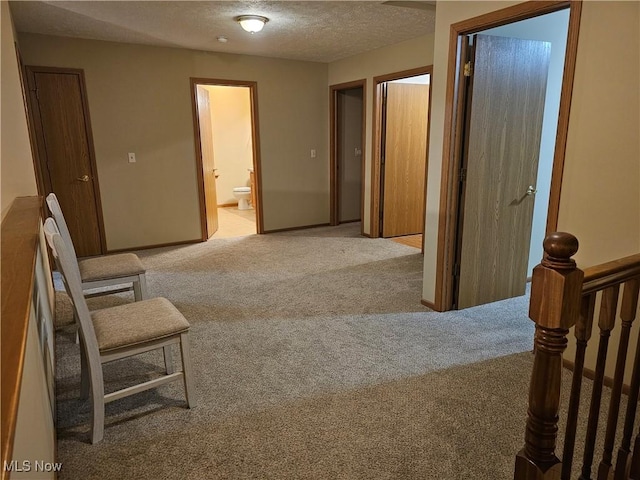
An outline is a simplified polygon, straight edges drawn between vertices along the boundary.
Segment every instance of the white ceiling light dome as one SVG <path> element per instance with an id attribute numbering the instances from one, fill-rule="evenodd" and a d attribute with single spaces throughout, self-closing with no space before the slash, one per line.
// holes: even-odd
<path id="1" fill-rule="evenodd" d="M 250 33 L 256 33 L 262 30 L 264 25 L 270 20 L 266 17 L 255 15 L 242 15 L 236 18 L 236 20 L 241 26 L 244 30 Z"/>

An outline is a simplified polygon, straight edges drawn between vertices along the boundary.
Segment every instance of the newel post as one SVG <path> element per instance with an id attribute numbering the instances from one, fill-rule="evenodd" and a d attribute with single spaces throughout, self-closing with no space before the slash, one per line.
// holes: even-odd
<path id="1" fill-rule="evenodd" d="M 524 446 L 516 457 L 514 480 L 547 480 L 560 478 L 561 462 L 555 454 L 562 368 L 562 355 L 567 345 L 568 330 L 574 325 L 579 315 L 582 286 L 584 274 L 576 265 L 575 261 L 571 258 L 578 250 L 578 241 L 574 236 L 567 233 L 555 232 L 546 237 L 544 241 L 544 257 L 541 264 L 533 269 L 529 316 L 536 323 L 535 342 L 535 355 L 529 393 L 529 404 Z"/>

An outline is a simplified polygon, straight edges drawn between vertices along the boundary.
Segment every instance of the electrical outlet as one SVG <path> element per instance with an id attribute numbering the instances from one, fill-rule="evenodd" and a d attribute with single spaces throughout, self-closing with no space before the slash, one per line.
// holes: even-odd
<path id="1" fill-rule="evenodd" d="M 130 152 L 129 154 L 128 152 L 128 162 L 131 163 L 136 163 L 136 157 L 135 153 Z"/>
<path id="2" fill-rule="evenodd" d="M 315 149 L 311 149 L 310 154 L 311 158 L 316 158 L 316 151 Z"/>

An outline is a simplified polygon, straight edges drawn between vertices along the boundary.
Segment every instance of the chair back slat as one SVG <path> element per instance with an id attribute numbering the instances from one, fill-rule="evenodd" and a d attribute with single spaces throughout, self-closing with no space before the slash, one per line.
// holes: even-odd
<path id="1" fill-rule="evenodd" d="M 59 202 L 55 193 L 50 193 L 46 198 L 46 203 L 56 223 L 58 232 L 69 247 L 69 255 L 72 257 L 73 261 L 77 263 L 77 257 L 74 245 L 66 222 L 60 206 Z"/>
<path id="2" fill-rule="evenodd" d="M 95 332 L 81 284 L 80 274 L 77 262 L 70 249 L 60 234 L 58 227 L 54 219 L 50 217 L 44 222 L 44 230 L 47 241 L 62 275 L 67 293 L 72 303 L 84 345 L 88 354 L 88 359 L 99 358 L 99 351 Z M 101 371 L 101 367 L 97 369 Z"/>

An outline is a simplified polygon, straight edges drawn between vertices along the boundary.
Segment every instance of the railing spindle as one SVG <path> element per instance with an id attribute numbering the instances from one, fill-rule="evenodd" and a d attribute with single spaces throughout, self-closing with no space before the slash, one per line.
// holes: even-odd
<path id="1" fill-rule="evenodd" d="M 593 293 L 582 297 L 580 316 L 576 324 L 574 331 L 577 343 L 577 347 L 573 372 L 571 392 L 568 408 L 568 414 L 564 445 L 562 460 L 562 469 L 561 480 L 570 480 L 573 461 L 575 442 L 580 401 L 585 355 L 588 342 L 591 337 L 593 321 L 595 310 L 596 294 Z"/>
<path id="2" fill-rule="evenodd" d="M 562 354 L 566 347 L 568 330 L 575 324 L 579 314 L 583 272 L 577 268 L 571 257 L 575 254 L 578 248 L 578 240 L 568 233 L 553 233 L 544 240 L 545 257 L 533 272 L 531 299 L 529 316 L 536 323 L 535 354 L 529 394 L 529 405 L 524 447 L 516 456 L 514 480 L 548 480 L 558 478 L 561 470 L 561 463 L 555 453 L 562 368 Z"/>
<path id="3" fill-rule="evenodd" d="M 604 444 L 603 457 L 600 463 L 598 473 L 598 480 L 606 480 L 608 479 L 612 469 L 613 450 L 618 422 L 619 411 L 626 360 L 632 323 L 635 317 L 635 310 L 632 316 L 627 316 L 621 314 L 621 333 L 619 342 L 610 403 Z M 625 298 L 630 294 L 626 284 L 623 296 L 623 305 Z"/>
<path id="4" fill-rule="evenodd" d="M 629 480 L 640 480 L 640 434 L 638 434 L 635 439 L 635 440 L 630 470 Z"/>
<path id="5" fill-rule="evenodd" d="M 629 466 L 630 447 L 635 418 L 640 386 L 640 331 L 637 344 L 625 417 L 625 421 L 622 440 L 617 457 L 614 480 L 624 480 L 628 475 L 627 473 Z M 638 306 L 638 299 L 640 288 L 640 279 L 636 278 L 626 282 L 623 297 L 621 309 L 621 320 L 631 323 L 635 320 Z"/>
<path id="6" fill-rule="evenodd" d="M 619 285 L 607 288 L 603 291 L 599 316 L 600 338 L 596 366 L 587 430 L 583 460 L 582 472 L 580 476 L 580 480 L 591 480 L 591 469 L 593 461 L 600 408 L 608 345 L 611 330 L 614 328 L 619 292 Z"/>

